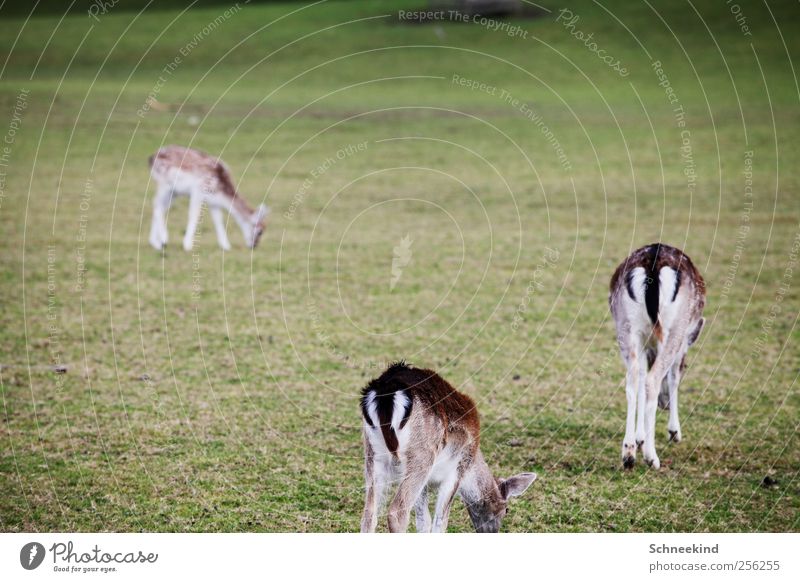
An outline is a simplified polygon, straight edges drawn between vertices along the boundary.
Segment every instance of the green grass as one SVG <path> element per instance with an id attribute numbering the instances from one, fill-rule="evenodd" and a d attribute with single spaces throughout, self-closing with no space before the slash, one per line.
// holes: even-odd
<path id="1" fill-rule="evenodd" d="M 793 64 L 800 53 L 797 4 L 740 2 L 753 36 L 744 36 L 724 2 L 601 4 L 580 0 L 571 5 L 581 29 L 631 71 L 624 79 L 606 66 L 551 15 L 517 22 L 528 38 L 512 37 L 476 24 L 398 25 L 389 16 L 414 2 L 344 2 L 244 6 L 203 38 L 156 90 L 166 109 L 136 116 L 166 66 L 225 6 L 143 13 L 111 9 L 96 22 L 83 13 L 0 19 L 0 132 L 6 137 L 19 92 L 27 89 L 26 105 L 3 170 L 0 339 L 0 528 L 4 531 L 352 531 L 358 529 L 363 493 L 358 390 L 391 359 L 436 368 L 479 403 L 484 454 L 499 474 L 536 469 L 541 479 L 512 507 L 505 531 L 798 531 L 798 267 L 790 253 L 800 230 L 800 113 Z M 619 455 L 625 415 L 624 376 L 607 307 L 607 282 L 615 266 L 631 249 L 656 239 L 684 248 L 708 280 L 707 327 L 691 353 L 682 391 L 682 444 L 666 445 L 666 416 L 659 412 L 657 443 L 663 469 L 621 471 Z M 275 213 L 259 248 L 251 255 L 231 224 L 232 253 L 220 252 L 207 219 L 194 255 L 179 249 L 187 203 L 178 201 L 170 218 L 170 245 L 164 257 L 147 246 L 150 199 L 146 157 L 163 143 L 185 144 L 223 155 L 251 204 L 265 200 Z M 684 109 L 697 179 L 688 189 L 679 127 L 651 65 L 659 59 Z M 504 90 L 538 114 L 568 156 L 567 170 L 540 128 L 498 95 Z M 390 292 L 392 250 L 407 233 L 414 239 L 412 260 Z M 753 150 L 753 205 L 739 258 L 735 258 L 745 206 L 745 152 Z M 367 149 L 338 161 L 293 202 L 313 170 L 343 147 L 362 142 Z M 496 96 L 455 85 L 453 74 L 498 87 Z M 461 505 L 453 511 L 451 530 L 470 530 Z M 539 268 L 550 248 L 559 251 L 553 265 Z M 85 258 L 85 285 L 78 289 L 80 257 Z M 528 304 L 517 327 L 514 316 L 523 301 Z M 778 485 L 761 486 L 768 474 Z"/>

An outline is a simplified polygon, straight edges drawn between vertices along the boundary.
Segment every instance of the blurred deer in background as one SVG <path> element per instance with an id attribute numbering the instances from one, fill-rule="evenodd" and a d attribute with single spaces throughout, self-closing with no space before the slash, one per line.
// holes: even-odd
<path id="1" fill-rule="evenodd" d="M 188 252 L 193 248 L 195 234 L 199 223 L 203 202 L 208 206 L 220 247 L 226 251 L 231 249 L 225 226 L 223 210 L 230 213 L 241 229 L 247 246 L 252 249 L 257 245 L 265 227 L 265 222 L 270 210 L 262 203 L 254 211 L 237 192 L 229 168 L 220 160 L 197 150 L 172 145 L 161 148 L 149 159 L 151 175 L 158 186 L 153 203 L 153 214 L 149 243 L 159 251 L 166 246 L 168 239 L 166 216 L 175 194 L 189 196 L 189 216 L 182 247 Z"/>

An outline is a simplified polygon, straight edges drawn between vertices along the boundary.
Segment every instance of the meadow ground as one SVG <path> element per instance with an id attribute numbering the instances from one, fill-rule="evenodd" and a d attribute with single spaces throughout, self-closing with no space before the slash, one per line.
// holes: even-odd
<path id="1" fill-rule="evenodd" d="M 0 18 L 0 226 L 4 241 L 0 262 L 0 492 L 0 528 L 4 531 L 355 531 L 364 499 L 358 392 L 392 358 L 435 368 L 479 403 L 484 454 L 499 474 L 535 469 L 541 477 L 509 513 L 504 531 L 797 531 L 800 502 L 797 392 L 800 217 L 800 93 L 793 63 L 800 54 L 797 3 L 702 2 L 572 2 L 570 16 L 548 1 L 539 18 L 491 22 L 412 24 L 398 22 L 398 10 L 418 7 L 412 1 L 276 3 L 138 12 L 111 5 L 105 14 Z M 681 389 L 683 443 L 666 445 L 666 416 L 659 412 L 657 445 L 663 469 L 622 471 L 619 457 L 625 415 L 624 375 L 607 306 L 608 279 L 630 250 L 657 239 L 686 249 L 709 283 L 705 331 L 688 355 L 689 370 Z M 269 203 L 273 217 L 259 248 L 249 253 L 231 223 L 232 252 L 219 251 L 207 219 L 193 253 L 180 249 L 187 202 L 178 200 L 170 217 L 170 245 L 164 255 L 147 246 L 151 193 L 146 157 L 164 143 L 190 144 L 226 159 L 250 203 Z M 392 288 L 392 260 L 404 236 L 408 260 Z M 453 509 L 451 530 L 471 529 L 461 505 Z"/>

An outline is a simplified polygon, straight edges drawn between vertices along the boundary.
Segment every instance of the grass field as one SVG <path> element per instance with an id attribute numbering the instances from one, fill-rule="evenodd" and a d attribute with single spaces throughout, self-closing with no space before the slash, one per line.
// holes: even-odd
<path id="1" fill-rule="evenodd" d="M 402 0 L 207 6 L 140 12 L 120 3 L 93 19 L 84 12 L 0 18 L 0 226 L 5 243 L 0 258 L 0 418 L 0 528 L 4 531 L 356 531 L 364 499 L 358 390 L 393 358 L 434 368 L 477 401 L 482 418 L 482 449 L 498 474 L 535 470 L 540 480 L 512 506 L 503 531 L 797 531 L 800 505 L 798 415 L 800 272 L 800 95 L 794 62 L 800 55 L 798 4 L 738 2 L 740 20 L 726 2 L 571 2 L 572 18 L 548 1 L 540 17 L 495 23 L 399 24 L 397 11 L 422 5 Z M 658 240 L 684 248 L 708 281 L 707 327 L 690 353 L 682 390 L 683 443 L 666 444 L 666 415 L 659 412 L 657 442 L 663 469 L 622 471 L 619 456 L 625 421 L 624 374 L 607 305 L 608 281 L 615 267 L 633 248 Z M 148 247 L 151 194 L 146 157 L 168 143 L 190 145 L 224 157 L 250 204 L 269 203 L 274 214 L 259 247 L 251 254 L 231 223 L 232 252 L 220 252 L 208 219 L 192 254 L 179 248 L 188 206 L 178 200 L 170 217 L 170 245 L 164 255 Z M 393 249 L 409 235 L 411 259 L 391 289 Z M 471 530 L 460 502 L 451 517 L 451 531 Z M 600 49 L 627 70 L 625 76 L 599 58 Z M 160 104 L 146 112 L 149 94 Z"/>

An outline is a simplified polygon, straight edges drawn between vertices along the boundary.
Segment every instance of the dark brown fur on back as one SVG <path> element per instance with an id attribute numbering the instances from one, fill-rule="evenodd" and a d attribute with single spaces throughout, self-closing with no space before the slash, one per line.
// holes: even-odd
<path id="1" fill-rule="evenodd" d="M 477 448 L 480 429 L 479 417 L 474 403 L 470 397 L 454 389 L 451 385 L 432 370 L 409 367 L 402 361 L 393 364 L 378 378 L 371 381 L 362 391 L 361 407 L 363 417 L 368 424 L 373 425 L 366 410 L 367 395 L 374 390 L 376 394 L 379 419 L 386 443 L 391 452 L 396 452 L 397 440 L 390 425 L 392 413 L 391 403 L 396 392 L 401 390 L 411 399 L 411 404 L 405 412 L 402 427 L 410 414 L 412 407 L 421 407 L 425 411 L 438 417 L 444 422 L 445 433 L 460 430 L 470 433 L 473 437 Z"/>

